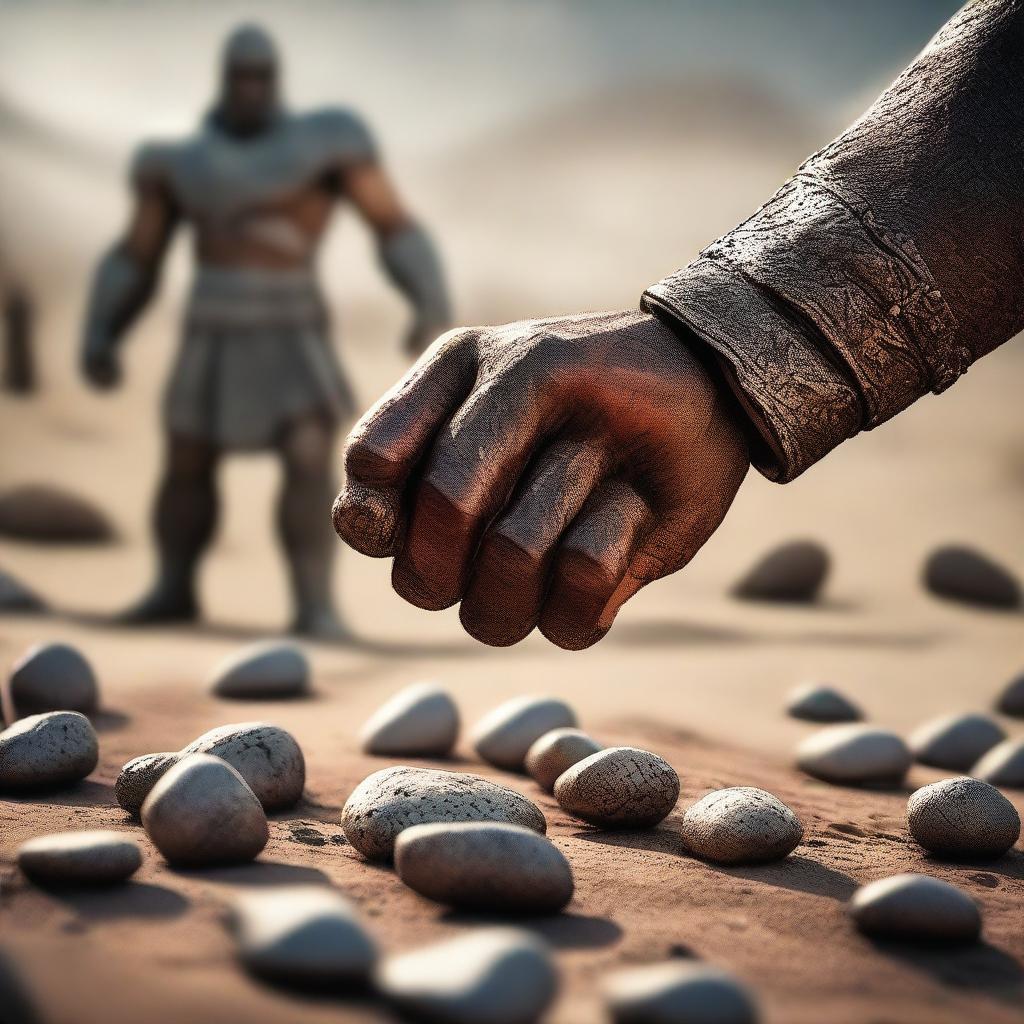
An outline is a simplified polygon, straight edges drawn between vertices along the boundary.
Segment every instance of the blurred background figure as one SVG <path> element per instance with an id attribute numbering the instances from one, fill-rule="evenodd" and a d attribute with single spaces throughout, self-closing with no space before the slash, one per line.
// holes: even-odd
<path id="1" fill-rule="evenodd" d="M 2 336 L 0 343 L 0 382 L 6 391 L 13 394 L 28 394 L 35 390 L 37 384 L 32 345 L 33 308 L 28 292 L 5 263 L 3 251 L 0 250 L 0 330 Z"/>
<path id="2" fill-rule="evenodd" d="M 429 238 L 405 210 L 382 167 L 370 131 L 355 114 L 337 108 L 292 115 L 280 102 L 279 59 L 273 39 L 259 27 L 247 25 L 233 31 L 223 50 L 220 94 L 197 134 L 178 142 L 142 146 L 130 172 L 136 202 L 126 234 L 104 257 L 94 279 L 85 328 L 81 369 L 93 386 L 109 389 L 121 380 L 118 344 L 152 296 L 172 232 L 184 221 L 193 226 L 196 272 L 188 301 L 183 342 L 165 398 L 166 454 L 154 515 L 159 564 L 156 581 L 144 598 L 121 617 L 126 624 L 185 621 L 197 618 L 196 568 L 215 531 L 217 516 L 216 468 L 225 451 L 273 448 L 280 456 L 285 471 L 276 518 L 279 534 L 289 565 L 294 607 L 293 632 L 337 639 L 345 634 L 331 597 L 332 550 L 327 513 L 331 497 L 335 431 L 355 410 L 352 394 L 329 345 L 326 307 L 312 268 L 318 246 L 336 201 L 348 198 L 373 230 L 384 270 L 414 309 L 405 343 L 407 353 L 416 354 L 449 324 L 449 304 L 439 261 Z"/>

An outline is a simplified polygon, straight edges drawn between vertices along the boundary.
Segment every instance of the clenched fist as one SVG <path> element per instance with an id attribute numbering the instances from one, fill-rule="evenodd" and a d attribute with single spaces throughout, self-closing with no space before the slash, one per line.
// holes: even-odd
<path id="1" fill-rule="evenodd" d="M 403 379 L 358 422 L 345 447 L 346 485 L 333 506 L 335 529 L 350 546 L 373 557 L 394 556 L 393 588 L 413 605 L 437 611 L 461 601 L 461 619 L 469 634 L 496 647 L 516 643 L 536 628 L 562 648 L 582 650 L 606 634 L 620 606 L 644 585 L 684 567 L 722 521 L 749 466 L 744 439 L 714 381 L 675 334 L 648 314 L 629 310 L 450 332 L 435 343 Z"/>

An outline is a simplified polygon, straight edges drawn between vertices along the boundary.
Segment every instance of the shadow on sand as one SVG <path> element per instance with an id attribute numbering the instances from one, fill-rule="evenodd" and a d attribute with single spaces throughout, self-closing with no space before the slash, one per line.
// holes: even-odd
<path id="1" fill-rule="evenodd" d="M 189 903 L 183 896 L 165 887 L 149 883 L 129 881 L 122 884 L 99 887 L 46 887 L 47 892 L 74 911 L 84 920 L 98 922 L 127 918 L 160 920 L 178 917 L 187 910 Z"/>
<path id="2" fill-rule="evenodd" d="M 569 912 L 542 917 L 513 917 L 515 925 L 534 932 L 557 949 L 600 949 L 617 943 L 623 936 L 622 929 L 612 921 L 606 918 Z M 447 923 L 475 926 L 508 926 L 510 922 L 509 914 L 486 914 L 452 909 L 443 913 L 440 918 Z"/>

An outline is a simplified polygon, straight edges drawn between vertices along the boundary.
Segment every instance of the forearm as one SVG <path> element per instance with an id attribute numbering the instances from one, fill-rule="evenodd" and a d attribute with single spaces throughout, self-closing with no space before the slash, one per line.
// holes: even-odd
<path id="1" fill-rule="evenodd" d="M 101 260 L 92 283 L 83 341 L 84 355 L 108 353 L 114 349 L 121 338 L 150 300 L 157 283 L 157 264 L 134 257 L 123 244 L 112 248 Z"/>
<path id="2" fill-rule="evenodd" d="M 449 327 L 451 322 L 451 310 L 448 292 L 440 259 L 434 246 L 426 232 L 416 224 L 410 223 L 381 235 L 379 243 L 379 254 L 382 266 L 390 280 L 402 293 L 413 308 L 416 324 L 421 330 L 432 330 L 439 334 Z"/>
<path id="3" fill-rule="evenodd" d="M 960 12 L 908 69 L 854 126 L 810 160 L 749 220 L 707 248 L 694 263 L 647 290 L 644 304 L 713 354 L 752 422 L 754 462 L 771 478 L 788 481 L 849 436 L 885 421 L 927 392 L 944 391 L 977 358 L 1024 329 L 1024 85 L 1019 72 L 1024 43 L 1024 7 L 1019 0 L 981 0 Z"/>

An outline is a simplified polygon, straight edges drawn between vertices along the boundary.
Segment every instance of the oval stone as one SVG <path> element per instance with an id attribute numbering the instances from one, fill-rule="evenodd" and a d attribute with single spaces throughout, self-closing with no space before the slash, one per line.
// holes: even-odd
<path id="1" fill-rule="evenodd" d="M 1024 717 L 1024 671 L 1008 683 L 1000 695 L 997 702 L 997 709 L 1004 714 L 1014 717 Z"/>
<path id="2" fill-rule="evenodd" d="M 98 763 L 99 749 L 97 737 L 89 720 L 81 712 L 55 711 L 21 719 L 0 733 L 0 790 L 23 791 L 59 786 L 79 781 L 91 773 Z"/>
<path id="3" fill-rule="evenodd" d="M 580 760 L 601 750 L 602 746 L 581 730 L 574 728 L 559 728 L 546 733 L 534 742 L 528 750 L 524 763 L 527 773 L 547 792 L 552 792 L 557 778 Z"/>
<path id="4" fill-rule="evenodd" d="M 493 709 L 478 722 L 472 732 L 472 743 L 478 756 L 497 767 L 518 772 L 523 770 L 525 757 L 531 746 L 541 736 L 555 728 L 577 726 L 575 712 L 564 702 L 557 699 L 526 696 L 510 700 Z"/>
<path id="5" fill-rule="evenodd" d="M 410 766 L 396 766 L 373 773 L 357 786 L 344 805 L 341 818 L 342 829 L 353 847 L 369 859 L 390 859 L 393 855 L 394 842 L 400 832 L 414 825 L 438 822 L 494 821 L 520 825 L 542 834 L 546 831 L 546 821 L 538 807 L 516 791 L 474 775 Z"/>
<path id="6" fill-rule="evenodd" d="M 17 862 L 22 871 L 33 880 L 46 884 L 101 885 L 123 881 L 136 872 L 142 863 L 141 851 L 134 839 L 123 833 L 106 830 L 90 830 L 66 832 L 36 837 L 23 843 L 17 850 Z"/>
<path id="7" fill-rule="evenodd" d="M 252 973 L 271 981 L 312 988 L 363 984 L 368 980 L 376 959 L 376 948 L 359 921 L 352 905 L 336 891 L 325 887 L 304 885 L 276 887 L 267 891 L 255 891 L 239 896 L 233 908 L 233 922 L 241 961 Z"/>
<path id="8" fill-rule="evenodd" d="M 303 695 L 309 691 L 310 668 L 303 650 L 293 643 L 274 641 L 251 646 L 225 660 L 215 672 L 210 685 L 211 692 L 216 696 L 229 699 L 252 700 L 287 699 Z"/>
<path id="9" fill-rule="evenodd" d="M 981 916 L 976 902 L 960 888 L 934 877 L 912 873 L 903 873 L 866 884 L 856 891 L 847 909 L 859 929 L 867 934 L 892 938 L 954 942 L 969 942 L 977 939 L 981 929 Z"/>
<path id="10" fill-rule="evenodd" d="M 1004 739 L 1006 735 L 1003 729 L 989 717 L 980 714 L 945 715 L 925 723 L 910 735 L 909 744 L 916 758 L 920 763 L 953 771 L 968 771 L 982 755 Z"/>
<path id="11" fill-rule="evenodd" d="M 418 824 L 401 832 L 394 843 L 395 870 L 404 883 L 421 895 L 440 903 L 452 906 L 508 913 L 556 913 L 572 899 L 574 888 L 572 871 L 566 858 L 548 838 L 521 826 L 490 822 Z"/>
<path id="12" fill-rule="evenodd" d="M 844 695 L 834 688 L 826 685 L 807 684 L 794 689 L 790 694 L 787 704 L 787 711 L 790 716 L 802 720 L 825 723 L 853 722 L 858 721 L 863 717 L 861 710 Z"/>
<path id="13" fill-rule="evenodd" d="M 1019 582 L 1010 571 L 979 551 L 963 546 L 947 546 L 938 549 L 929 555 L 924 568 L 924 580 L 926 588 L 939 597 L 984 607 L 1007 608 L 1019 607 L 1021 603 L 1021 588 Z"/>
<path id="14" fill-rule="evenodd" d="M 796 815 L 785 803 L 766 791 L 750 787 L 732 787 L 712 792 L 691 806 L 683 816 L 682 836 L 691 853 L 703 859 L 726 864 L 763 862 L 784 858 L 796 847 L 803 837 L 803 829 Z"/>
<path id="15" fill-rule="evenodd" d="M 922 787 L 910 796 L 907 807 L 908 826 L 913 837 L 923 848 L 944 856 L 968 858 L 998 857 L 1007 852 L 1019 839 L 1021 825 L 1019 816 L 1013 805 L 992 785 L 977 779 L 962 777 L 945 780 Z"/>
<path id="16" fill-rule="evenodd" d="M 629 747 L 612 747 L 600 751 L 576 763 L 558 778 L 554 787 L 555 798 L 565 811 L 590 823 L 606 828 L 645 828 L 654 826 L 664 819 L 674 807 L 679 795 L 680 782 L 676 772 L 666 761 L 651 752 Z"/>
<path id="17" fill-rule="evenodd" d="M 995 786 L 1002 786 L 1014 788 L 1024 788 L 1024 739 L 1007 739 L 990 750 L 980 759 L 971 772 L 973 776 Z"/>
<path id="18" fill-rule="evenodd" d="M 181 758 L 179 752 L 161 752 L 142 755 L 126 763 L 122 768 L 115 782 L 114 791 L 117 802 L 125 810 L 134 815 L 138 814 L 146 797 L 163 774 Z"/>
<path id="19" fill-rule="evenodd" d="M 29 715 L 59 710 L 76 711 L 87 714 L 95 711 L 98 703 L 98 689 L 94 673 L 89 663 L 77 649 L 64 643 L 51 643 L 33 646 L 12 667 L 8 683 L 9 716 L 11 720 Z"/>
<path id="20" fill-rule="evenodd" d="M 206 753 L 221 758 L 237 770 L 268 812 L 286 810 L 295 805 L 302 796 L 305 780 L 304 756 L 297 742 L 286 730 L 262 721 L 226 725 L 210 730 L 181 750 L 182 756 L 193 753 Z"/>
<path id="21" fill-rule="evenodd" d="M 852 785 L 873 784 L 896 784 L 902 781 L 913 760 L 911 752 L 902 738 L 890 731 L 862 724 L 832 726 L 821 730 L 806 738 L 797 748 L 797 766 L 808 774 L 831 783 Z"/>
<path id="22" fill-rule="evenodd" d="M 245 862 L 253 859 L 264 849 L 269 837 L 267 819 L 262 806 L 242 777 L 232 766 L 217 757 L 204 754 L 194 754 L 184 757 L 161 777 L 144 802 L 141 812 L 143 826 L 154 844 L 171 865 L 193 867 Z"/>
<path id="23" fill-rule="evenodd" d="M 610 977 L 605 987 L 606 1000 L 612 1020 L 618 1024 L 712 1024 L 755 1024 L 759 1019 L 756 1003 L 747 988 L 726 971 L 701 963 L 670 962 L 620 970 Z"/>
<path id="24" fill-rule="evenodd" d="M 816 599 L 828 575 L 830 562 L 827 550 L 816 541 L 798 540 L 783 544 L 764 555 L 733 588 L 733 594 L 741 599 L 794 603 L 810 603 Z"/>
<path id="25" fill-rule="evenodd" d="M 418 1019 L 457 1024 L 531 1024 L 539 1019 L 554 998 L 557 988 L 557 975 L 549 949 L 544 942 L 526 930 L 507 928 L 489 928 L 386 959 L 377 974 L 378 989 L 400 1009 Z"/>
<path id="26" fill-rule="evenodd" d="M 449 693 L 433 683 L 425 682 L 408 686 L 388 700 L 367 720 L 360 733 L 361 747 L 365 753 L 384 756 L 434 757 L 443 758 L 450 754 L 458 737 L 460 722 L 459 712 Z"/>

